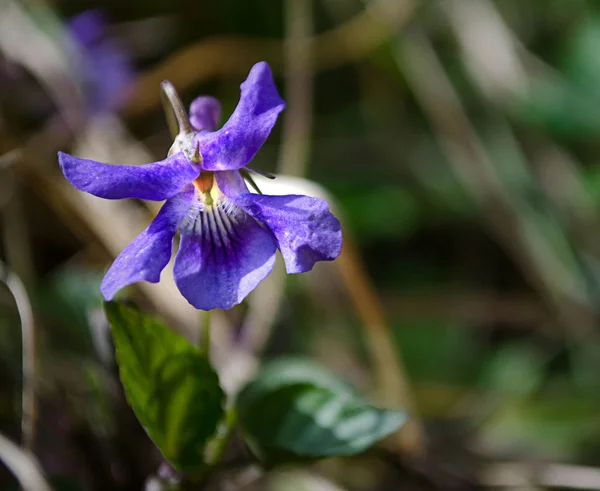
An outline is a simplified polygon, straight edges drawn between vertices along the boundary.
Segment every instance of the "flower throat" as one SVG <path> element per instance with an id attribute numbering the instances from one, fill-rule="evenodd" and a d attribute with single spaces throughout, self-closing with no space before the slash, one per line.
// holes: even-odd
<path id="1" fill-rule="evenodd" d="M 217 196 L 214 196 L 219 189 L 214 185 L 214 172 L 208 171 L 202 171 L 199 176 L 193 181 L 193 185 L 199 193 L 202 201 L 206 206 L 212 206 Z"/>

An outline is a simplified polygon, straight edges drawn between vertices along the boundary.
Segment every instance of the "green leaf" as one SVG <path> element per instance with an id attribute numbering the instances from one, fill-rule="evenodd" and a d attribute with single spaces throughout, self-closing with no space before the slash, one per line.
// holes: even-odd
<path id="1" fill-rule="evenodd" d="M 139 420 L 152 440 L 176 469 L 188 473 L 200 472 L 204 466 L 203 454 L 206 442 L 213 435 L 224 412 L 223 408 L 224 394 L 219 384 L 218 377 L 207 358 L 184 338 L 170 330 L 166 326 L 135 308 L 114 302 L 107 302 L 104 307 L 112 329 L 120 375 L 127 399 Z"/>
<path id="2" fill-rule="evenodd" d="M 310 383 L 316 386 L 328 389 L 342 393 L 354 394 L 353 389 L 324 367 L 308 359 L 297 357 L 284 357 L 268 362 L 261 370 L 259 376 L 255 378 L 253 382 L 249 384 L 245 387 L 245 399 L 248 403 L 253 397 L 261 397 L 263 393 L 274 391 L 282 387 L 299 383 Z"/>
<path id="3" fill-rule="evenodd" d="M 398 429 L 407 419 L 403 412 L 375 408 L 364 401 L 350 388 L 325 369 L 308 361 L 296 359 L 285 359 L 268 364 L 255 379 L 242 390 L 237 399 L 237 408 L 239 421 L 251 448 L 260 459 L 269 464 L 340 455 L 353 455 L 361 452 Z"/>

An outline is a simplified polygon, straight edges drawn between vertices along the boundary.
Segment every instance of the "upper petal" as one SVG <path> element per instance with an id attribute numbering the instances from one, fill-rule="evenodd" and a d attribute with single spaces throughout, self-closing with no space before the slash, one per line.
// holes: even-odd
<path id="1" fill-rule="evenodd" d="M 221 114 L 221 106 L 219 102 L 216 98 L 209 96 L 199 96 L 190 104 L 190 121 L 193 127 L 198 131 L 204 130 L 213 131 L 217 129 Z"/>
<path id="2" fill-rule="evenodd" d="M 241 97 L 237 106 L 227 123 L 219 131 L 199 133 L 197 139 L 203 159 L 202 167 L 207 170 L 219 171 L 239 169 L 248 164 L 266 140 L 276 122 L 278 115 L 285 107 L 285 103 L 279 96 L 273 80 L 271 70 L 266 62 L 258 62 L 251 70 L 248 77 L 241 85 Z"/>
<path id="3" fill-rule="evenodd" d="M 167 200 L 156 217 L 147 228 L 130 243 L 117 257 L 106 274 L 101 284 L 101 291 L 106 300 L 111 300 L 118 291 L 124 287 L 139 281 L 158 282 L 162 271 L 168 263 L 171 257 L 173 238 L 180 224 L 190 209 L 194 194 L 193 187 Z"/>
<path id="4" fill-rule="evenodd" d="M 180 246 L 174 265 L 174 275 L 176 283 L 184 297 L 197 309 L 210 310 L 215 308 L 228 309 L 242 301 L 270 272 L 274 266 L 276 255 L 276 246 L 271 236 L 253 219 L 238 209 L 227 206 L 218 205 L 199 212 L 195 219 L 182 226 Z"/>
<path id="5" fill-rule="evenodd" d="M 288 273 L 301 273 L 311 270 L 315 262 L 333 260 L 340 254 L 342 245 L 342 234 L 339 221 L 329 211 L 329 206 L 327 202 L 321 199 L 298 195 L 272 196 L 251 194 L 247 193 L 232 198 L 233 202 L 265 226 L 273 233 L 284 260 Z"/>
<path id="6" fill-rule="evenodd" d="M 192 166 L 181 152 L 169 157 L 162 161 L 139 166 L 117 165 L 106 164 L 90 160 L 78 158 L 65 153 L 59 152 L 59 163 L 65 176 L 75 188 L 102 198 L 113 199 L 134 198 L 160 201 L 172 197 L 199 175 L 199 169 Z"/>

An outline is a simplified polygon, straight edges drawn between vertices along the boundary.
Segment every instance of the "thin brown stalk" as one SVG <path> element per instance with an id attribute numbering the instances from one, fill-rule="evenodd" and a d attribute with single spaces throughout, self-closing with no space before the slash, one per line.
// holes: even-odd
<path id="1" fill-rule="evenodd" d="M 408 380 L 398 355 L 393 348 L 394 344 L 389 337 L 390 330 L 385 319 L 380 301 L 365 271 L 359 254 L 352 241 L 351 234 L 345 233 L 344 247 L 341 255 L 336 262 L 345 285 L 354 302 L 356 310 L 364 325 L 378 390 L 386 404 L 401 407 L 411 412 L 412 419 L 398 435 L 397 447 L 408 454 L 417 455 L 423 452 L 424 442 L 422 427 L 417 415 Z M 288 107 L 279 167 L 282 173 L 303 177 L 306 173 L 306 167 L 310 154 L 310 130 L 312 119 L 312 72 L 314 64 L 321 63 L 310 37 L 311 28 L 309 0 L 287 0 L 287 9 L 286 70 Z M 410 10 L 407 2 L 398 4 L 407 6 L 402 12 Z"/>
<path id="2" fill-rule="evenodd" d="M 483 212 L 487 224 L 492 232 L 518 265 L 527 281 L 535 288 L 562 325 L 567 329 L 578 329 L 581 334 L 593 332 L 594 324 L 589 312 L 565 295 L 565 290 L 580 292 L 582 288 L 578 279 L 556 255 L 549 245 L 518 207 L 518 203 L 504 186 L 468 118 L 464 109 L 433 48 L 423 34 L 413 29 L 410 36 L 406 36 L 397 42 L 397 62 L 405 74 L 409 85 L 430 121 L 453 169 Z"/>
<path id="3" fill-rule="evenodd" d="M 482 485 L 496 488 L 517 488 L 521 489 L 552 488 L 588 490 L 600 490 L 600 468 L 556 463 L 497 462 L 489 465 L 481 472 L 479 478 Z"/>
<path id="4" fill-rule="evenodd" d="M 37 373 L 36 334 L 32 308 L 25 288 L 19 277 L 10 270 L 5 264 L 0 262 L 0 278 L 12 294 L 20 317 L 22 337 L 22 419 L 21 423 L 22 437 L 22 445 L 28 451 L 33 452 L 35 437 L 35 431 L 37 416 L 36 394 L 37 390 Z"/>
<path id="5" fill-rule="evenodd" d="M 311 0 L 286 0 L 285 5 L 286 15 L 285 68 L 287 109 L 284 118 L 284 132 L 278 167 L 281 174 L 304 175 L 310 152 L 310 136 L 312 121 L 312 59 L 310 41 L 312 30 L 312 21 Z M 256 355 L 261 353 L 269 339 L 272 328 L 278 314 L 284 288 L 285 276 L 281 266 L 276 266 L 270 276 L 249 299 L 250 308 L 245 320 L 243 331 L 244 341 Z"/>
<path id="6" fill-rule="evenodd" d="M 514 104 L 518 104 L 523 95 L 534 89 L 529 82 L 543 77 L 547 82 L 558 86 L 567 84 L 562 75 L 539 61 L 519 40 L 503 19 L 496 5 L 489 0 L 449 0 L 439 3 L 445 12 L 460 44 L 465 65 L 469 68 L 472 79 L 490 103 L 502 111 Z M 539 133 L 531 141 L 536 148 L 531 162 L 539 177 L 539 186 L 570 221 L 572 241 L 585 251 L 590 251 L 596 255 L 600 254 L 598 228 L 599 217 L 588 189 L 584 186 L 580 163 L 566 150 Z"/>
<path id="7" fill-rule="evenodd" d="M 398 434 L 395 447 L 413 457 L 421 456 L 424 451 L 425 439 L 422 424 L 418 415 L 410 383 L 394 341 L 391 337 L 391 330 L 384 314 L 384 310 L 378 295 L 366 271 L 359 253 L 346 227 L 342 253 L 336 261 L 340 274 L 354 306 L 364 326 L 368 349 L 376 380 L 376 385 L 382 402 L 393 407 L 399 407 L 410 413 L 410 420 Z"/>
<path id="8" fill-rule="evenodd" d="M 312 120 L 312 94 L 313 90 L 312 57 L 310 38 L 312 31 L 312 23 L 311 0 L 286 0 L 286 23 L 285 60 L 286 100 L 288 104 L 288 108 L 284 115 L 284 123 L 283 140 L 281 148 L 279 169 L 282 174 L 301 176 L 305 175 L 310 151 L 310 132 Z"/>
<path id="9" fill-rule="evenodd" d="M 159 65 L 138 78 L 131 91 L 132 96 L 123 112 L 127 116 L 137 116 L 156 106 L 161 101 L 156 89 L 162 80 L 169 78 L 181 91 L 203 80 L 220 75 L 245 75 L 251 64 L 259 60 L 267 60 L 276 74 L 283 71 L 285 55 L 282 41 L 278 39 L 258 39 L 243 37 L 213 37 L 186 47 L 172 55 Z M 414 10 L 414 3 L 405 0 L 397 3 L 393 19 L 386 19 L 393 22 L 395 29 L 372 14 L 375 6 L 366 9 L 344 23 L 310 38 L 310 49 L 314 56 L 314 70 L 318 71 L 338 67 L 365 57 L 391 37 L 397 29 L 408 20 Z"/>

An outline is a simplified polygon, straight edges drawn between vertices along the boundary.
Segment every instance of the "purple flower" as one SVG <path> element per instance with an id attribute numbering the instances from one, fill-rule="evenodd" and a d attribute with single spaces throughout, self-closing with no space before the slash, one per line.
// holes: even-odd
<path id="1" fill-rule="evenodd" d="M 87 10 L 69 20 L 68 25 L 70 33 L 81 49 L 80 72 L 86 86 L 86 93 L 89 109 L 93 112 L 115 111 L 124 103 L 128 88 L 132 81 L 134 76 L 131 59 L 128 53 L 116 42 L 107 35 L 108 20 L 104 12 L 97 10 Z"/>
<path id="2" fill-rule="evenodd" d="M 161 271 L 170 260 L 175 233 L 180 231 L 180 246 L 175 259 L 174 276 L 181 293 L 194 307 L 205 310 L 216 308 L 227 309 L 241 302 L 272 270 L 277 249 L 281 251 L 288 274 L 310 271 L 317 261 L 335 259 L 341 252 L 342 236 L 339 222 L 329 211 L 329 205 L 323 200 L 300 195 L 272 196 L 250 193 L 240 172 L 251 160 L 266 140 L 285 104 L 278 94 L 268 65 L 262 62 L 255 65 L 241 88 L 241 98 L 231 117 L 220 130 L 216 130 L 220 114 L 220 104 L 212 97 L 201 97 L 192 102 L 189 119 L 184 122 L 178 117 L 181 130 L 165 160 L 141 166 L 108 165 L 59 153 L 59 161 L 65 177 L 78 189 L 106 199 L 134 198 L 167 201 L 151 224 L 115 260 L 102 282 L 101 289 L 106 300 L 112 299 L 119 289 L 139 281 L 159 282 Z"/>

